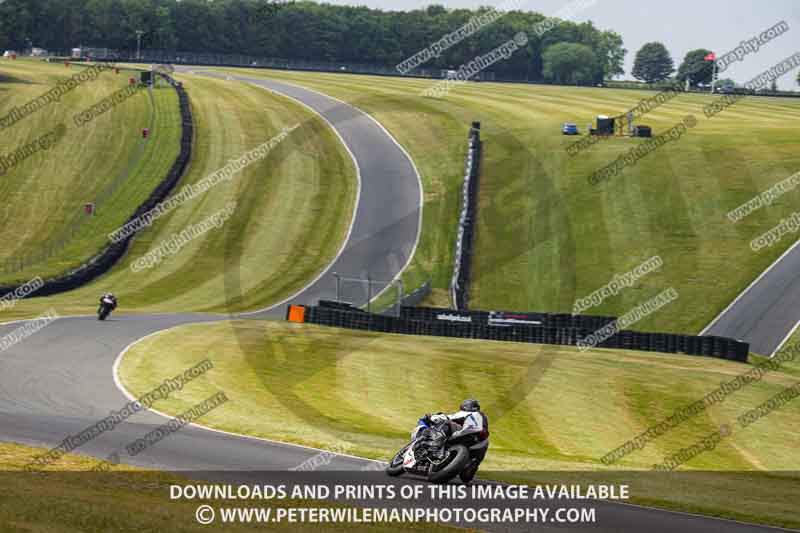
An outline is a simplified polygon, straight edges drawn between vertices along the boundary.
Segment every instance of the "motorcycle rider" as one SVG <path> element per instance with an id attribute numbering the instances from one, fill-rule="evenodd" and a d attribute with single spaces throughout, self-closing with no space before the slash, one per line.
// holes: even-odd
<path id="1" fill-rule="evenodd" d="M 100 297 L 100 303 L 101 307 L 105 303 L 111 304 L 111 311 L 115 310 L 117 306 L 117 300 L 113 293 L 109 292 Z"/>
<path id="2" fill-rule="evenodd" d="M 474 435 L 469 446 L 472 457 L 472 461 L 460 475 L 462 482 L 469 483 L 474 477 L 488 450 L 489 440 L 489 433 L 488 418 L 480 409 L 480 401 L 473 399 L 467 399 L 462 402 L 458 411 L 449 415 L 441 413 L 432 414 L 426 414 L 423 420 L 431 426 L 445 421 L 449 422 L 451 433 L 449 440 Z M 472 448 L 479 444 L 478 448 Z"/>

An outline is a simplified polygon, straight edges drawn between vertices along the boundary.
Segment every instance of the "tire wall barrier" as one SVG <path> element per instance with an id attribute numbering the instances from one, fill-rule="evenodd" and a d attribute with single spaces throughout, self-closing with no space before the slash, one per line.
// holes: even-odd
<path id="1" fill-rule="evenodd" d="M 525 314 L 528 318 L 543 317 L 542 325 L 517 324 L 493 325 L 489 322 L 490 312 L 403 308 L 400 317 L 371 314 L 345 304 L 321 301 L 318 306 L 289 306 L 288 319 L 307 323 L 351 329 L 402 334 L 464 338 L 544 344 L 577 346 L 579 342 L 598 331 L 592 326 L 605 322 L 609 317 L 574 316 L 539 313 L 494 313 L 494 317 L 519 317 Z M 723 337 L 682 335 L 661 333 L 649 333 L 623 330 L 598 344 L 597 347 L 703 356 L 741 362 L 747 362 L 750 344 Z M 292 319 L 302 315 L 302 320 Z"/>
<path id="2" fill-rule="evenodd" d="M 481 153 L 480 122 L 473 122 L 470 130 L 464 180 L 462 191 L 462 204 L 454 257 L 454 271 L 451 283 L 451 298 L 453 305 L 456 309 L 463 310 L 468 308 L 468 292 L 471 274 L 471 268 L 475 227 L 476 223 L 477 199 Z"/>
<path id="3" fill-rule="evenodd" d="M 171 84 L 178 94 L 182 125 L 182 132 L 179 154 L 164 179 L 138 208 L 126 223 L 139 217 L 166 199 L 181 179 L 191 158 L 194 135 L 193 117 L 188 96 L 181 83 L 166 75 L 159 74 Z M 38 297 L 56 294 L 76 289 L 96 279 L 111 269 L 125 254 L 137 231 L 118 242 L 111 243 L 79 267 L 50 279 L 45 279 L 43 286 L 28 297 Z M 0 297 L 13 292 L 22 285 L 0 286 Z"/>

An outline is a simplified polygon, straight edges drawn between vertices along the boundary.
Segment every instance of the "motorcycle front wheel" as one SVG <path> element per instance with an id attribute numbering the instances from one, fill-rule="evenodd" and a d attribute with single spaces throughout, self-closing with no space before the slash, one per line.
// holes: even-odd
<path id="1" fill-rule="evenodd" d="M 403 466 L 404 455 L 409 446 L 406 446 L 398 452 L 390 462 L 386 469 L 386 473 L 390 476 L 395 477 L 401 475 L 405 470 Z"/>

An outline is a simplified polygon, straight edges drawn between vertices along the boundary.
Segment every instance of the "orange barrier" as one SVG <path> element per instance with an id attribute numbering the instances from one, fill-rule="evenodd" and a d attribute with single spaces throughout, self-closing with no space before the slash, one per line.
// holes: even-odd
<path id="1" fill-rule="evenodd" d="M 305 323 L 305 307 L 298 305 L 289 305 L 287 313 L 287 320 L 290 322 L 301 323 Z"/>

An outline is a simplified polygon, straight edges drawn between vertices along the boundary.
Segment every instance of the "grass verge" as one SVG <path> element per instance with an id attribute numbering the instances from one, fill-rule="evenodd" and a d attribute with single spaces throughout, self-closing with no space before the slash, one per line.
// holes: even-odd
<path id="1" fill-rule="evenodd" d="M 28 459 L 43 451 L 15 444 L 0 443 L 0 478 L 3 488 L 0 498 L 0 523 L 5 533 L 105 533 L 131 531 L 146 533 L 160 533 L 164 532 L 193 533 L 213 529 L 233 532 L 263 530 L 265 525 L 236 523 L 201 525 L 195 519 L 195 510 L 204 503 L 219 508 L 220 500 L 171 500 L 169 486 L 189 484 L 188 479 L 171 474 L 114 465 L 111 471 L 91 472 L 98 464 L 98 460 L 76 455 L 65 455 L 59 463 L 61 471 L 32 474 L 18 471 Z M 405 531 L 453 531 L 453 529 L 430 524 L 371 524 L 367 527 L 359 524 L 318 524 L 281 522 L 268 524 L 271 531 L 302 532 L 323 531 L 340 532 L 365 529 L 378 532 Z M 255 500 L 248 504 L 231 502 L 230 506 L 270 508 L 313 507 L 321 506 L 320 502 L 287 499 L 283 500 Z"/>

